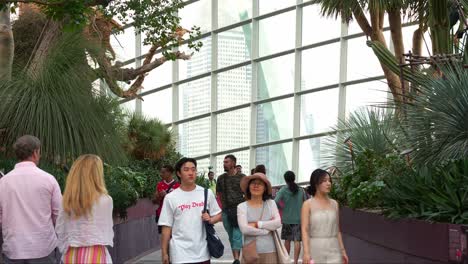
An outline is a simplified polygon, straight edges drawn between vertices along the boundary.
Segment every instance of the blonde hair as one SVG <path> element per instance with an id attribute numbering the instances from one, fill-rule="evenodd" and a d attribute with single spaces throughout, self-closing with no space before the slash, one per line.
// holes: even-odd
<path id="1" fill-rule="evenodd" d="M 79 157 L 73 164 L 67 177 L 63 198 L 63 209 L 70 217 L 73 213 L 74 218 L 79 218 L 81 216 L 89 214 L 95 201 L 103 194 L 107 194 L 107 190 L 105 184 L 103 170 L 103 161 L 96 155 L 86 154 Z"/>

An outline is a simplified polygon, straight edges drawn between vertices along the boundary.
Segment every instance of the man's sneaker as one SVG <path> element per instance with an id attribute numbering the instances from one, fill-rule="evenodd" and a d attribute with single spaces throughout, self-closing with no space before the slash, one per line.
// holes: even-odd
<path id="1" fill-rule="evenodd" d="M 237 259 L 235 259 L 232 264 L 240 264 L 240 261 Z"/>

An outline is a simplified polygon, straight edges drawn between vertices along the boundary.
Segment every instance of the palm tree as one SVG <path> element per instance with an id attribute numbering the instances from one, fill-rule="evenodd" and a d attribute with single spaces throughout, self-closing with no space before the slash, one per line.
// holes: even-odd
<path id="1" fill-rule="evenodd" d="M 387 53 L 391 53 L 388 49 L 385 38 L 383 34 L 383 27 L 385 14 L 388 14 L 388 19 L 392 41 L 394 48 L 395 59 L 387 60 L 381 54 L 376 53 L 393 96 L 395 102 L 400 103 L 404 101 L 404 95 L 409 93 L 409 85 L 405 81 L 400 79 L 400 69 L 396 66 L 404 62 L 404 56 L 405 50 L 402 31 L 402 17 L 406 16 L 410 22 L 418 22 L 418 27 L 413 34 L 411 51 L 414 56 L 422 55 L 423 34 L 430 28 L 433 50 L 433 54 L 444 54 L 458 52 L 454 47 L 450 37 L 450 30 L 458 20 L 450 19 L 458 14 L 460 22 L 464 27 L 464 20 L 459 16 L 460 11 L 459 4 L 468 9 L 468 1 L 464 0 L 372 0 L 365 0 L 361 1 L 355 0 L 344 1 L 338 0 L 312 0 L 312 3 L 321 5 L 321 9 L 322 15 L 327 16 L 341 17 L 342 20 L 347 23 L 353 19 L 357 22 L 364 34 L 372 41 L 373 45 L 379 46 L 381 49 L 385 49 Z M 369 20 L 364 14 L 369 13 Z"/>

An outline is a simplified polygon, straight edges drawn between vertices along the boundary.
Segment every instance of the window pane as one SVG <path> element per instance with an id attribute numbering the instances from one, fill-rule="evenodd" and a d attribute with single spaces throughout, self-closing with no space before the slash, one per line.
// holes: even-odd
<path id="1" fill-rule="evenodd" d="M 173 89 L 169 88 L 162 91 L 150 94 L 143 97 L 144 101 L 142 103 L 142 111 L 143 115 L 153 118 L 157 118 L 164 123 L 170 123 L 172 120 L 172 90 Z"/>
<path id="2" fill-rule="evenodd" d="M 123 108 L 124 111 L 129 111 L 127 112 L 132 113 L 135 111 L 135 107 L 136 101 L 134 100 L 132 100 L 127 102 L 119 105 L 121 106 L 119 107 Z"/>
<path id="3" fill-rule="evenodd" d="M 135 38 L 135 31 L 133 27 L 125 29 L 123 32 L 121 32 L 112 35 L 110 39 L 110 43 L 113 49 L 116 54 L 116 60 L 123 62 L 124 61 L 132 59 L 135 57 L 135 47 L 136 43 Z"/>
<path id="4" fill-rule="evenodd" d="M 147 76 L 146 76 L 143 84 L 144 88 L 143 92 L 148 91 L 152 89 L 158 88 L 165 85 L 170 84 L 172 81 L 172 63 L 174 62 L 168 61 L 167 62 L 149 72 Z"/>
<path id="5" fill-rule="evenodd" d="M 209 158 L 206 158 L 202 159 L 197 159 L 197 170 L 198 176 L 204 176 L 204 178 L 208 179 L 208 172 L 210 171 L 209 168 L 211 166 L 210 164 L 210 160 Z"/>
<path id="6" fill-rule="evenodd" d="M 249 159 L 250 155 L 249 154 L 249 150 L 245 150 L 245 151 L 234 152 L 228 154 L 232 154 L 236 157 L 237 161 L 236 165 L 241 165 L 242 167 L 242 171 L 245 175 L 249 175 L 250 173 L 250 168 Z M 216 163 L 213 168 L 216 168 L 215 174 L 218 176 L 224 173 L 223 163 L 224 159 L 224 158 L 227 154 L 223 155 L 221 155 L 216 157 Z"/>
<path id="7" fill-rule="evenodd" d="M 256 142 L 261 143 L 273 141 L 292 137 L 293 115 L 293 98 L 289 98 L 283 100 L 271 102 L 263 104 L 257 106 L 257 123 Z"/>
<path id="8" fill-rule="evenodd" d="M 313 138 L 305 140 L 300 141 L 299 146 L 299 169 L 298 182 L 309 182 L 311 173 L 316 169 L 320 168 L 325 169 L 324 164 L 323 158 L 326 154 L 327 148 L 327 141 L 325 137 L 321 137 L 317 138 Z"/>
<path id="9" fill-rule="evenodd" d="M 184 156 L 190 157 L 194 157 L 209 154 L 210 148 L 210 117 L 200 119 L 181 124 L 177 127 L 179 128 L 178 135 L 178 149 L 180 153 Z"/>
<path id="10" fill-rule="evenodd" d="M 218 68 L 221 68 L 250 60 L 251 46 L 250 40 L 251 38 L 252 24 L 247 25 L 219 33 L 218 38 Z"/>
<path id="11" fill-rule="evenodd" d="M 326 40 L 335 38 L 339 38 L 341 34 L 341 25 L 340 21 L 333 18 L 323 17 L 320 13 L 321 6 L 317 5 L 308 5 L 303 8 L 303 23 L 302 44 L 305 45 L 321 42 Z"/>
<path id="12" fill-rule="evenodd" d="M 258 83 L 258 90 L 257 99 L 265 99 L 290 93 L 294 92 L 294 54 L 283 56 L 280 57 L 259 62 Z"/>
<path id="13" fill-rule="evenodd" d="M 218 93 L 217 100 L 217 104 L 218 109 L 222 109 L 235 106 L 252 101 L 251 100 L 251 88 L 252 74 L 251 65 L 238 68 L 225 72 L 219 73 L 217 76 L 217 87 Z"/>
<path id="14" fill-rule="evenodd" d="M 194 116 L 206 113 L 210 111 L 211 103 L 210 104 L 211 98 L 211 77 L 206 77 L 204 78 L 198 79 L 190 82 L 181 84 L 179 87 L 179 119 L 185 119 Z"/>
<path id="15" fill-rule="evenodd" d="M 307 90 L 334 84 L 338 84 L 339 80 L 340 62 L 340 42 L 318 47 L 302 51 L 302 57 L 301 90 Z"/>
<path id="16" fill-rule="evenodd" d="M 281 144 L 258 148 L 256 150 L 256 164 L 265 164 L 267 176 L 270 181 L 272 185 L 284 184 L 284 180 L 283 176 L 286 171 L 291 169 L 292 163 L 292 143 L 285 143 Z"/>
<path id="17" fill-rule="evenodd" d="M 250 107 L 249 107 L 217 115 L 217 151 L 227 150 L 247 146 L 249 145 L 250 131 Z"/>
<path id="18" fill-rule="evenodd" d="M 259 0 L 259 13 L 260 15 L 273 12 L 274 11 L 286 8 L 296 4 L 296 0 Z"/>
<path id="19" fill-rule="evenodd" d="M 192 57 L 188 60 L 178 60 L 179 66 L 179 80 L 183 80 L 200 74 L 205 73 L 211 70 L 211 37 L 209 37 L 201 40 L 203 44 L 202 48 L 197 52 L 193 53 Z M 181 52 L 185 52 L 186 54 L 190 54 L 194 51 L 189 50 L 187 45 L 183 45 L 180 49 Z"/>
<path id="20" fill-rule="evenodd" d="M 381 66 L 376 56 L 371 48 L 366 45 L 367 37 L 359 37 L 359 38 L 348 40 L 348 52 L 347 75 L 347 79 L 348 81 L 378 76 L 383 74 Z"/>
<path id="21" fill-rule="evenodd" d="M 209 32 L 211 29 L 211 0 L 200 0 L 186 6 L 179 11 L 179 16 L 181 19 L 181 26 L 186 29 L 190 29 L 194 26 L 200 27 L 201 33 Z"/>
<path id="22" fill-rule="evenodd" d="M 332 130 L 331 128 L 337 124 L 338 112 L 339 88 L 332 89 L 308 94 L 302 96 L 301 106 L 300 129 L 300 135 L 307 135 L 325 132 Z"/>
<path id="23" fill-rule="evenodd" d="M 391 94 L 385 81 L 386 80 L 376 81 L 363 83 L 352 85 L 346 87 L 346 109 L 347 115 L 353 112 L 359 108 L 368 106 L 373 105 L 380 105 L 387 102 L 387 100 L 391 100 Z"/>
<path id="24" fill-rule="evenodd" d="M 234 0 L 218 0 L 218 26 L 219 28 L 233 24 L 242 21 L 246 20 L 252 17 L 252 2 L 243 0 L 244 1 Z"/>
<path id="25" fill-rule="evenodd" d="M 264 56 L 294 48 L 295 46 L 295 11 L 290 11 L 282 14 L 264 19 L 259 21 L 259 56 Z"/>

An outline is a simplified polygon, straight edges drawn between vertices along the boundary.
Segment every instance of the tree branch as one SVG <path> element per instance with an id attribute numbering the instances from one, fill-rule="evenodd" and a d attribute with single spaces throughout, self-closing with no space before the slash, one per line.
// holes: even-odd
<path id="1" fill-rule="evenodd" d="M 369 23 L 363 12 L 362 8 L 358 8 L 358 9 L 353 10 L 353 14 L 360 27 L 364 33 L 368 36 L 372 35 L 372 28 Z"/>
<path id="2" fill-rule="evenodd" d="M 58 2 L 52 2 L 37 0 L 0 0 L 0 4 L 15 3 L 35 4 L 43 6 L 57 6 L 62 5 L 66 2 L 62 1 Z M 100 5 L 107 6 L 112 0 L 95 0 L 88 3 L 88 6 L 93 6 Z"/>
<path id="3" fill-rule="evenodd" d="M 114 94 L 122 98 L 139 98 L 138 91 L 142 89 L 141 85 L 144 79 L 142 76 L 165 63 L 169 59 L 164 56 L 156 59 L 152 62 L 146 61 L 150 56 L 145 59 L 145 64 L 135 69 L 133 68 L 121 68 L 121 66 L 111 66 L 110 61 L 107 57 L 100 55 L 102 56 L 95 57 L 100 67 L 97 71 L 99 76 L 104 79 L 111 90 Z M 138 78 L 132 86 L 128 90 L 124 91 L 117 83 L 117 81 L 128 82 L 133 80 Z M 182 52 L 176 52 L 176 59 L 187 60 L 191 58 L 192 54 L 188 55 Z"/>

